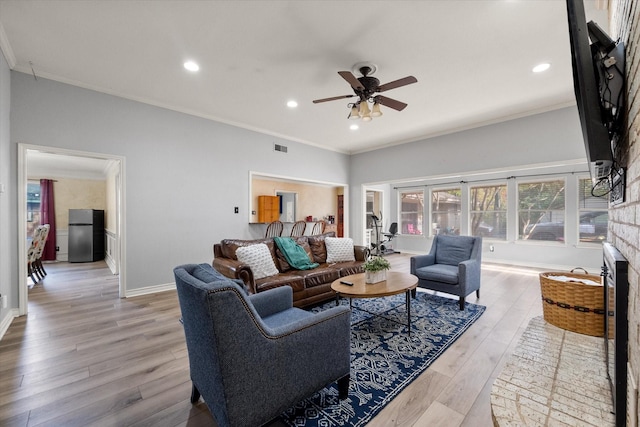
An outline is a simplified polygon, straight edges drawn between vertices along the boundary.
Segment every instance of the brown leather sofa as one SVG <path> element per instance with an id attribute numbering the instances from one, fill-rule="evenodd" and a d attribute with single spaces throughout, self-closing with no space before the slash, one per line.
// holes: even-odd
<path id="1" fill-rule="evenodd" d="M 341 277 L 363 272 L 362 266 L 369 253 L 368 249 L 364 246 L 354 246 L 354 254 L 356 261 L 350 262 L 326 263 L 327 253 L 325 243 L 325 237 L 335 237 L 335 231 L 312 236 L 303 236 L 295 238 L 296 242 L 305 249 L 311 260 L 320 264 L 317 268 L 309 270 L 297 270 L 290 267 L 283 256 L 272 238 L 249 240 L 225 239 L 213 245 L 214 257 L 212 265 L 217 270 L 229 278 L 242 280 L 250 293 L 257 293 L 265 290 L 282 286 L 290 286 L 293 290 L 293 301 L 295 306 L 302 307 L 317 303 L 335 297 L 335 293 L 331 290 L 330 286 L 333 281 Z M 255 280 L 249 266 L 242 264 L 237 258 L 235 252 L 239 247 L 253 245 L 260 243 L 267 244 L 279 273 L 275 275 Z"/>

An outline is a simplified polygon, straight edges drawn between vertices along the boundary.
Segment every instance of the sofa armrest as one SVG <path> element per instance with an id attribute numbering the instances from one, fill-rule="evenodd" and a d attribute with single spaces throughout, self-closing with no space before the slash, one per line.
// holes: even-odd
<path id="1" fill-rule="evenodd" d="M 412 256 L 410 259 L 410 273 L 415 275 L 416 270 L 419 268 L 435 264 L 435 256 L 428 254 L 426 255 L 422 255 Z"/>
<path id="2" fill-rule="evenodd" d="M 236 270 L 236 278 L 242 280 L 248 290 L 249 294 L 257 294 L 257 288 L 253 274 L 251 268 L 247 265 L 240 265 Z"/>
<path id="3" fill-rule="evenodd" d="M 366 260 L 369 256 L 369 250 L 366 246 L 362 246 L 354 245 L 354 253 L 356 261 L 366 261 Z"/>
<path id="4" fill-rule="evenodd" d="M 243 265 L 239 261 L 228 258 L 221 257 L 219 258 L 217 257 L 213 259 L 212 266 L 218 271 L 225 276 L 229 278 L 233 279 L 237 278 L 237 269 Z"/>
<path id="5" fill-rule="evenodd" d="M 293 292 L 291 286 L 282 286 L 251 295 L 248 297 L 256 310 L 260 317 L 266 317 L 293 307 Z"/>

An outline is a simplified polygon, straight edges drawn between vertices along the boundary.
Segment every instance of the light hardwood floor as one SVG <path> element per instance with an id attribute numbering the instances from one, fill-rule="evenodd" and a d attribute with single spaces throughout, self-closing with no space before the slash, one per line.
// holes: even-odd
<path id="1" fill-rule="evenodd" d="M 191 405 L 189 401 L 191 387 L 183 331 L 179 322 L 180 312 L 175 291 L 119 300 L 117 277 L 113 276 L 103 262 L 84 264 L 47 264 L 49 274 L 43 282 L 29 291 L 29 315 L 15 319 L 0 343 L 0 426 L 210 426 L 215 424 L 205 404 Z M 411 384 L 372 421 L 368 426 L 459 426 L 492 427 L 489 400 L 491 385 L 530 319 L 542 313 L 537 270 L 486 264 L 483 268 L 480 301 L 471 295 L 468 301 L 485 305 L 487 309 L 481 318 L 417 379 Z M 409 254 L 388 255 L 394 270 L 409 272 Z"/>

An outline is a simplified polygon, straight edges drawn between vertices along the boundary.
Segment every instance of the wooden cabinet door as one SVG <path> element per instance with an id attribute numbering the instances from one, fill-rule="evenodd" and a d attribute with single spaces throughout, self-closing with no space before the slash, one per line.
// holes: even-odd
<path id="1" fill-rule="evenodd" d="M 279 196 L 258 196 L 258 222 L 267 223 L 279 220 Z"/>

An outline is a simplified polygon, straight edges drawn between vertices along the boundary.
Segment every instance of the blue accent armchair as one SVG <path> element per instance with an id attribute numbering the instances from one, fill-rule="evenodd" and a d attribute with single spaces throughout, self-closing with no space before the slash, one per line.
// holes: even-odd
<path id="1" fill-rule="evenodd" d="M 186 339 L 192 384 L 191 402 L 196 403 L 201 395 L 219 426 L 257 426 L 268 422 L 299 401 L 337 380 L 339 399 L 348 397 L 350 365 L 350 310 L 346 307 L 333 307 L 317 314 L 293 307 L 292 287 L 284 286 L 248 296 L 240 283 L 227 278 L 207 264 L 176 266 L 174 272 Z"/>
<path id="2" fill-rule="evenodd" d="M 482 237 L 436 235 L 429 254 L 410 257 L 410 273 L 418 277 L 418 287 L 439 291 L 459 296 L 459 302 L 460 310 L 464 310 L 466 296 L 475 291 L 478 299 L 480 295 Z M 415 289 L 412 294 L 415 296 Z"/>

